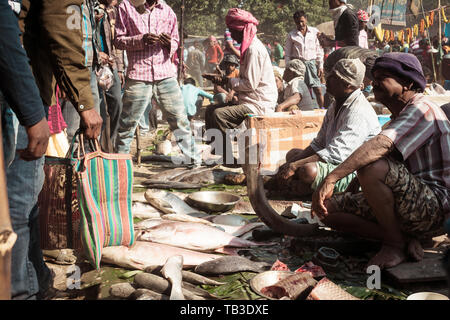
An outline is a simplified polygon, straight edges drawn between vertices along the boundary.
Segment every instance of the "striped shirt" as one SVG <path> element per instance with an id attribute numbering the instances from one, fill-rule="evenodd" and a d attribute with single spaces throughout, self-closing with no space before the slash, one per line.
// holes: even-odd
<path id="1" fill-rule="evenodd" d="M 308 26 L 304 37 L 301 31 L 295 30 L 292 31 L 288 34 L 285 47 L 285 56 L 286 64 L 293 59 L 300 59 L 308 61 L 312 60 L 316 60 L 321 70 L 323 68 L 324 58 L 324 53 L 323 49 L 320 44 L 317 36 L 319 32 L 319 30 L 313 27 Z"/>
<path id="2" fill-rule="evenodd" d="M 378 118 L 372 106 L 367 100 L 359 88 L 351 94 L 340 109 L 336 115 L 336 102 L 333 103 L 327 111 L 321 128 L 317 136 L 311 143 L 311 148 L 325 161 L 332 164 L 337 165 L 343 162 L 357 149 L 365 142 L 379 134 L 381 130 Z"/>
<path id="3" fill-rule="evenodd" d="M 402 155 L 408 169 L 413 175 L 431 188 L 440 200 L 445 212 L 450 212 L 450 126 L 449 121 L 442 109 L 429 100 L 422 94 L 416 94 L 398 116 L 389 125 L 381 134 L 391 139 L 396 147 Z"/>
<path id="4" fill-rule="evenodd" d="M 171 8 L 159 0 L 151 12 L 147 3 L 145 5 L 147 10 L 142 15 L 138 13 L 134 6 L 128 0 L 124 0 L 119 6 L 118 17 L 116 24 L 116 31 L 115 44 L 118 49 L 127 50 L 128 65 L 127 76 L 131 79 L 142 81 L 152 82 L 177 76 L 177 70 L 171 59 L 177 50 L 179 45 L 179 38 L 177 21 L 177 17 Z M 143 38 L 146 33 L 152 33 L 158 35 L 165 33 L 169 34 L 172 38 L 170 50 L 166 49 L 158 42 L 151 45 L 144 45 Z"/>

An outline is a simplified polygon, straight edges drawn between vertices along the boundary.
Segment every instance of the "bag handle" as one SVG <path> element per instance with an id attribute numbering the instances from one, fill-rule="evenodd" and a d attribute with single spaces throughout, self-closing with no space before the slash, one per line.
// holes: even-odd
<path id="1" fill-rule="evenodd" d="M 69 152 L 70 152 L 70 156 L 71 160 L 75 160 L 76 159 L 81 160 L 82 156 L 86 155 L 86 153 L 84 143 L 84 135 L 82 132 L 82 128 L 78 129 L 74 135 Z M 101 152 L 101 148 L 98 139 L 89 139 L 88 141 L 91 145 L 92 149 L 97 152 Z M 78 145 L 76 149 L 77 154 L 77 158 L 74 158 L 75 149 L 74 147 L 75 143 L 78 139 Z"/>

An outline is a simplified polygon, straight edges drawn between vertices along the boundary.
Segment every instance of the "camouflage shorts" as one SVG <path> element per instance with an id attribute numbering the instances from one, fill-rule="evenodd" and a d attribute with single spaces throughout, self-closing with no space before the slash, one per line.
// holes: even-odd
<path id="1" fill-rule="evenodd" d="M 403 164 L 391 159 L 387 159 L 390 168 L 385 180 L 385 184 L 393 190 L 395 204 L 395 208 L 400 224 L 400 228 L 406 235 L 420 239 L 429 239 L 435 236 L 444 234 L 444 221 L 445 217 L 440 202 L 433 191 L 425 184 L 414 177 Z M 342 193 L 332 196 L 338 207 L 338 208 L 344 212 L 357 215 L 371 221 L 377 221 L 367 201 L 362 193 Z"/>

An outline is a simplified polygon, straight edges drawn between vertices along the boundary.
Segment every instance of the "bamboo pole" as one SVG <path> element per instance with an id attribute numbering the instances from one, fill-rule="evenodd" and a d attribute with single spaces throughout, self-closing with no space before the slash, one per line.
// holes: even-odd
<path id="1" fill-rule="evenodd" d="M 181 86 L 183 81 L 184 75 L 183 77 L 184 69 L 184 20 L 185 4 L 185 0 L 182 0 L 181 10 L 180 25 L 180 41 L 179 52 L 180 52 L 179 56 L 179 60 L 178 81 Z"/>
<path id="2" fill-rule="evenodd" d="M 17 236 L 13 231 L 10 218 L 7 193 L 5 169 L 3 149 L 1 126 L 0 124 L 0 300 L 9 300 L 11 297 L 11 255 L 12 249 L 17 238 Z"/>
<path id="3" fill-rule="evenodd" d="M 439 24 L 439 29 L 438 33 L 439 37 L 439 53 L 442 52 L 442 29 L 441 18 L 442 20 L 441 13 L 441 0 L 438 0 L 438 4 Z M 441 81 L 442 79 L 442 60 L 440 64 L 439 62 L 439 72 L 438 79 L 436 80 Z"/>

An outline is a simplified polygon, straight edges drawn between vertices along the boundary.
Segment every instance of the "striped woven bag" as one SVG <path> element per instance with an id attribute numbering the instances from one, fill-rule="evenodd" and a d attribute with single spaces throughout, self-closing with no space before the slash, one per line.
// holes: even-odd
<path id="1" fill-rule="evenodd" d="M 129 247 L 135 242 L 133 220 L 131 208 L 133 177 L 133 171 L 131 155 L 119 154 L 109 154 L 101 152 L 98 141 L 94 140 L 96 151 L 86 154 L 84 150 L 83 135 L 79 136 L 78 156 L 76 160 L 76 169 L 78 177 L 78 196 L 81 215 L 81 238 L 85 254 L 92 265 L 99 270 L 103 247 L 124 245 Z M 83 157 L 79 154 L 82 149 Z"/>

